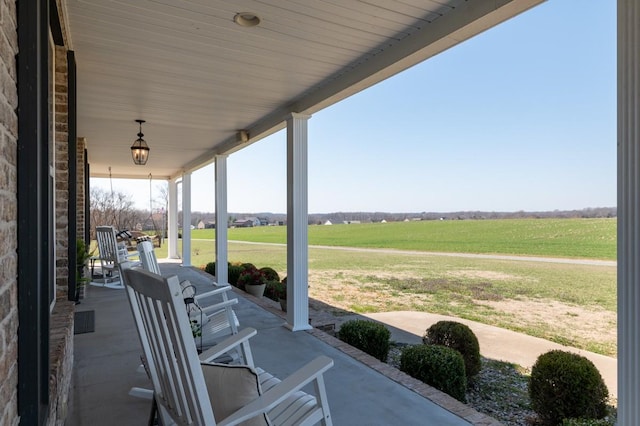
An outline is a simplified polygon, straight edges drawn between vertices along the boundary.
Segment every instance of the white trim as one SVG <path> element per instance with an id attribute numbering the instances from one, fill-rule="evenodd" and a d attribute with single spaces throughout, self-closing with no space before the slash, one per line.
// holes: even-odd
<path id="1" fill-rule="evenodd" d="M 223 285 L 228 283 L 228 230 L 227 225 L 228 221 L 227 200 L 227 155 L 220 155 L 215 157 L 215 218 L 216 222 L 215 229 L 215 244 L 216 280 L 219 285 Z"/>
<path id="2" fill-rule="evenodd" d="M 182 179 L 182 211 L 183 215 L 182 228 L 182 266 L 191 266 L 191 190 L 191 173 L 184 173 Z"/>
<path id="3" fill-rule="evenodd" d="M 168 198 L 169 202 L 168 213 L 168 252 L 167 257 L 170 259 L 179 259 L 178 248 L 178 199 L 177 180 L 173 179 L 168 181 Z"/>
<path id="4" fill-rule="evenodd" d="M 287 326 L 293 331 L 306 330 L 312 328 L 309 324 L 308 291 L 308 156 L 307 148 L 308 142 L 307 122 L 311 116 L 293 113 L 287 120 L 287 282 Z"/>

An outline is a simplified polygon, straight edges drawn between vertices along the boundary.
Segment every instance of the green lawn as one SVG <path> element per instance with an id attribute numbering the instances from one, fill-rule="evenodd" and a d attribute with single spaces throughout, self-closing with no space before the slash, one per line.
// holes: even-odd
<path id="1" fill-rule="evenodd" d="M 405 310 L 425 311 L 460 317 L 525 333 L 557 342 L 607 355 L 616 355 L 616 266 L 587 265 L 442 256 L 425 253 L 431 251 L 511 254 L 615 260 L 615 219 L 553 220 L 445 221 L 323 226 L 309 226 L 310 245 L 411 249 L 405 253 L 347 251 L 312 247 L 309 251 L 309 280 L 311 297 L 328 305 L 338 314 L 346 312 L 375 312 Z M 229 260 L 233 262 L 253 262 L 257 267 L 270 266 L 286 275 L 286 245 L 229 242 Z M 269 243 L 285 243 L 286 227 L 229 229 L 229 240 L 263 241 Z M 213 230 L 195 230 L 192 235 L 192 265 L 201 266 L 214 260 Z M 165 245 L 156 251 L 159 258 L 166 257 Z"/>
<path id="2" fill-rule="evenodd" d="M 324 226 L 318 225 L 309 226 L 309 245 L 379 248 L 440 252 L 500 254 L 616 260 L 616 219 L 501 219 L 503 220 L 423 221 Z M 229 240 L 286 244 L 286 227 L 229 228 Z M 191 238 L 214 239 L 214 230 L 193 230 Z"/>

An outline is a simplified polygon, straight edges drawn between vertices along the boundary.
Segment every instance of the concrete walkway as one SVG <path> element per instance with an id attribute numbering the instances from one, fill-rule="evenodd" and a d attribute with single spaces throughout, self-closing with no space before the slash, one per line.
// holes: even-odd
<path id="1" fill-rule="evenodd" d="M 428 327 L 437 322 L 443 320 L 457 321 L 470 327 L 479 340 L 481 354 L 485 357 L 514 363 L 526 368 L 531 368 L 539 355 L 557 349 L 577 353 L 591 360 L 600 372 L 609 390 L 610 395 L 617 398 L 617 359 L 558 344 L 542 339 L 500 328 L 458 318 L 421 312 L 404 311 L 364 314 L 363 316 L 386 324 L 392 333 L 392 340 L 404 343 L 415 344 L 422 343 L 422 337 Z"/>

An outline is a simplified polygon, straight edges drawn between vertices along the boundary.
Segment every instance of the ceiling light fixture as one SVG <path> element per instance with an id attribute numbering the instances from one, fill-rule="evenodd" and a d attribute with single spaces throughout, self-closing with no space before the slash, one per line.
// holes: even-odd
<path id="1" fill-rule="evenodd" d="M 237 24 L 244 27 L 254 27 L 260 24 L 261 20 L 256 14 L 249 12 L 241 12 L 234 15 L 233 21 Z"/>
<path id="2" fill-rule="evenodd" d="M 141 130 L 142 123 L 145 123 L 145 120 L 136 119 L 135 122 L 139 123 L 139 133 L 137 134 L 138 138 L 131 147 L 131 152 L 133 160 L 136 165 L 146 165 L 148 158 L 150 149 L 147 144 L 143 138 L 144 135 Z"/>

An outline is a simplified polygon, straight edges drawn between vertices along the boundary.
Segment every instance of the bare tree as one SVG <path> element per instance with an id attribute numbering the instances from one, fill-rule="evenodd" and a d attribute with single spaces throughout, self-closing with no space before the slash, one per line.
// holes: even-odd
<path id="1" fill-rule="evenodd" d="M 165 182 L 161 184 L 156 186 L 156 188 L 159 194 L 154 201 L 157 207 L 162 213 L 162 229 L 161 238 L 166 238 L 168 230 L 168 213 L 169 193 L 168 184 L 169 183 Z M 155 226 L 155 219 L 154 221 L 154 228 Z"/>
<path id="2" fill-rule="evenodd" d="M 103 225 L 112 225 L 118 230 L 129 229 L 133 229 L 140 220 L 140 211 L 134 209 L 134 203 L 131 195 L 120 192 L 113 192 L 104 190 L 100 188 L 91 188 L 90 195 L 91 238 L 95 238 L 95 227 Z"/>

